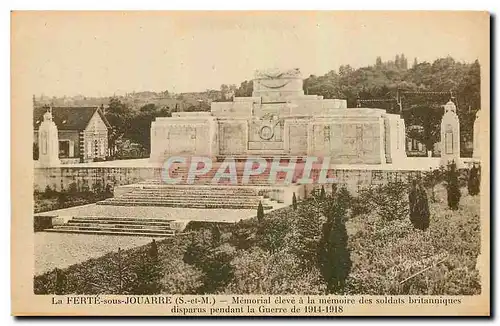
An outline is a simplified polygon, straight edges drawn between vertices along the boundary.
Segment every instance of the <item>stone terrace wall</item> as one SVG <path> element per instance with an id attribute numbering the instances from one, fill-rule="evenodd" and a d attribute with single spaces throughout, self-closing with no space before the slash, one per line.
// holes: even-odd
<path id="1" fill-rule="evenodd" d="M 422 174 L 422 171 L 404 170 L 400 170 L 396 171 L 392 170 L 353 170 L 339 169 L 337 170 L 330 170 L 328 173 L 328 178 L 334 178 L 339 187 L 344 186 L 353 194 L 357 194 L 358 190 L 373 185 L 378 185 L 397 181 L 406 182 Z M 305 194 L 310 194 L 315 189 L 321 188 L 321 184 L 312 184 L 310 185 L 306 185 Z M 325 191 L 330 192 L 332 187 L 328 184 L 324 184 Z"/>
<path id="2" fill-rule="evenodd" d="M 155 179 L 160 181 L 162 169 L 158 168 L 145 167 L 141 168 L 103 168 L 81 167 L 60 167 L 56 168 L 36 168 L 34 171 L 34 187 L 39 191 L 44 191 L 47 186 L 56 191 L 66 190 L 73 184 L 80 190 L 93 190 L 96 186 L 103 190 L 108 185 L 112 187 L 136 183 L 141 181 Z M 381 184 L 392 181 L 405 181 L 418 175 L 420 171 L 361 170 L 336 169 L 338 170 L 329 170 L 328 177 L 336 179 L 336 183 L 345 185 L 350 191 L 355 192 L 360 188 L 372 185 Z M 321 187 L 321 185 L 307 185 L 306 194 L 316 187 Z M 331 188 L 328 184 L 324 186 L 327 191 Z"/>
<path id="3" fill-rule="evenodd" d="M 62 167 L 56 168 L 34 168 L 34 189 L 40 191 L 44 191 L 48 185 L 53 190 L 61 191 L 62 190 L 67 190 L 73 183 L 79 191 L 86 190 L 92 190 L 99 186 L 102 190 L 108 185 L 112 187 L 134 183 L 150 179 L 160 178 L 162 168 L 153 168 L 149 167 L 139 168 L 113 168 L 75 167 L 68 168 Z"/>

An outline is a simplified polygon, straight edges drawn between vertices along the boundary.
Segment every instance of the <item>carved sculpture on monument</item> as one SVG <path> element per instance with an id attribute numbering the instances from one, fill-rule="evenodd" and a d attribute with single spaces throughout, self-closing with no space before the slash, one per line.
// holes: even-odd
<path id="1" fill-rule="evenodd" d="M 460 129 L 459 120 L 458 116 L 456 112 L 456 106 L 451 100 L 444 106 L 445 112 L 442 119 L 441 126 L 441 164 L 446 165 L 452 161 L 454 161 L 458 166 L 461 163 L 460 158 Z"/>
<path id="2" fill-rule="evenodd" d="M 58 129 L 52 118 L 52 114 L 50 110 L 43 115 L 43 120 L 40 125 L 38 134 L 39 140 L 38 142 L 39 146 L 39 159 L 38 157 L 39 166 L 44 167 L 51 167 L 60 165 L 59 154 Z"/>

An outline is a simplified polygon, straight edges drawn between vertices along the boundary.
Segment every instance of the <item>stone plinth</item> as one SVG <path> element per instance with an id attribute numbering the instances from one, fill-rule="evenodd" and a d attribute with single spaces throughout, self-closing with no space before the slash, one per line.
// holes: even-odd
<path id="1" fill-rule="evenodd" d="M 39 153 L 38 163 L 40 167 L 51 167 L 60 165 L 59 154 L 59 150 L 58 131 L 57 127 L 55 123 L 52 119 L 52 115 L 49 111 L 44 114 L 43 119 L 39 127 L 38 135 Z"/>
<path id="2" fill-rule="evenodd" d="M 442 119 L 441 126 L 441 164 L 446 166 L 449 162 L 454 161 L 458 165 L 460 162 L 460 128 L 458 116 L 456 113 L 456 108 L 455 104 L 450 100 L 445 106 L 445 112 Z"/>
<path id="3" fill-rule="evenodd" d="M 473 158 L 478 158 L 478 160 L 481 156 L 481 145 L 480 147 L 481 139 L 481 122 L 485 120 L 482 116 L 484 115 L 483 110 L 479 110 L 476 114 L 476 117 L 473 128 Z"/>
<path id="4" fill-rule="evenodd" d="M 218 128 L 215 118 L 211 116 L 208 112 L 195 112 L 191 113 L 178 113 L 174 116 L 170 118 L 158 118 L 152 122 L 151 131 L 151 161 L 160 161 L 169 156 L 189 156 L 196 155 L 212 157 L 218 154 L 217 138 Z"/>

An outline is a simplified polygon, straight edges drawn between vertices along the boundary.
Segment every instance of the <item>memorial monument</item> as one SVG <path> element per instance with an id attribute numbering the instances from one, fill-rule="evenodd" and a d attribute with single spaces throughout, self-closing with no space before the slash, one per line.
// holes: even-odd
<path id="1" fill-rule="evenodd" d="M 483 117 L 484 113 L 484 110 L 478 110 L 476 114 L 475 123 L 474 121 L 473 130 L 473 158 L 479 159 L 481 156 L 481 147 L 480 143 L 481 135 L 481 131 L 480 129 L 482 121 L 488 119 Z"/>
<path id="2" fill-rule="evenodd" d="M 329 157 L 332 164 L 381 164 L 392 163 L 405 158 L 405 128 L 404 121 L 398 114 L 387 114 L 385 110 L 368 108 L 347 108 L 347 100 L 337 99 L 325 99 L 321 96 L 313 95 L 304 95 L 302 78 L 299 68 L 285 71 L 275 70 L 256 71 L 253 83 L 253 92 L 251 97 L 235 97 L 232 102 L 214 102 L 211 106 L 211 112 L 186 112 L 174 113 L 172 117 L 165 118 L 161 117 L 152 122 L 151 131 L 151 160 L 160 162 L 171 156 L 206 156 L 219 159 L 226 157 L 243 158 L 252 156 L 267 157 L 303 157 L 308 156 Z"/>
<path id="3" fill-rule="evenodd" d="M 38 161 L 40 167 L 51 167 L 60 165 L 59 155 L 59 151 L 58 130 L 56 125 L 52 118 L 52 114 L 51 111 L 46 111 L 43 116 L 43 120 L 40 125 L 38 135 L 39 153 L 39 157 Z"/>
<path id="4" fill-rule="evenodd" d="M 461 165 L 460 156 L 460 126 L 455 104 L 451 100 L 444 106 L 445 112 L 442 119 L 441 126 L 441 164 L 446 165 L 451 162 L 454 161 L 457 165 Z"/>

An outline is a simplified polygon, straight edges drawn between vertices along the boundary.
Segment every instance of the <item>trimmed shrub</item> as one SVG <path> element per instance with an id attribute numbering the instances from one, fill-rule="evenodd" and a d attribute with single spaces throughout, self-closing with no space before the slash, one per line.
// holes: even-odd
<path id="1" fill-rule="evenodd" d="M 451 162 L 453 163 L 448 164 L 448 168 L 446 173 L 447 181 L 447 199 L 448 207 L 453 210 L 457 210 L 461 196 L 461 192 L 460 192 L 458 176 L 459 174 L 456 167 L 456 162 Z"/>
<path id="2" fill-rule="evenodd" d="M 297 201 L 295 192 L 293 193 L 292 202 L 292 207 L 294 211 L 297 210 Z"/>
<path id="3" fill-rule="evenodd" d="M 327 208 L 325 212 L 328 220 L 323 224 L 321 235 L 321 239 L 319 243 L 318 258 L 318 264 L 321 273 L 327 286 L 327 293 L 332 294 L 343 293 L 347 277 L 349 274 L 352 264 L 348 247 L 348 236 L 345 224 L 347 210 L 347 206 L 341 192 L 339 195 L 328 199 L 331 203 Z"/>
<path id="4" fill-rule="evenodd" d="M 479 194 L 480 190 L 480 172 L 478 168 L 477 169 L 475 163 L 469 172 L 469 176 L 467 185 L 468 187 L 468 191 L 469 195 L 474 196 Z"/>
<path id="5" fill-rule="evenodd" d="M 409 194 L 410 220 L 415 229 L 425 230 L 429 227 L 430 219 L 430 214 L 428 201 L 427 194 L 423 186 L 417 180 L 413 180 Z"/>
<path id="6" fill-rule="evenodd" d="M 257 210 L 257 218 L 259 222 L 262 222 L 264 218 L 264 211 L 263 206 L 261 201 L 259 201 L 259 204 Z"/>
<path id="7" fill-rule="evenodd" d="M 430 171 L 424 173 L 423 180 L 423 184 L 426 188 L 430 190 L 431 196 L 431 202 L 436 202 L 436 196 L 435 187 L 443 181 L 445 180 L 446 171 L 445 171 L 443 167 L 438 168 L 440 169 L 432 169 L 431 167 Z"/>
<path id="8" fill-rule="evenodd" d="M 321 186 L 320 197 L 321 199 L 325 199 L 326 197 L 326 192 L 323 185 Z"/>

